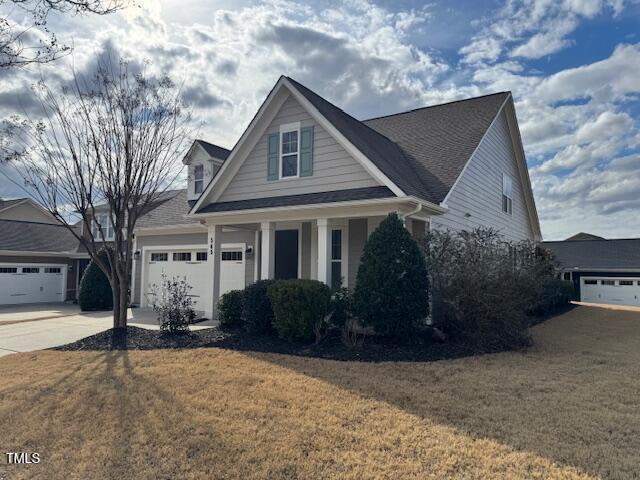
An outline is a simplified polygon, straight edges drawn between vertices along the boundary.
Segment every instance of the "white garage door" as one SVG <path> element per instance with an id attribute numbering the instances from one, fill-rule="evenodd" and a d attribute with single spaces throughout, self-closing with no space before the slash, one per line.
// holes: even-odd
<path id="1" fill-rule="evenodd" d="M 61 302 L 65 300 L 66 271 L 67 267 L 65 264 L 0 264 L 0 305 L 8 305 L 32 303 L 40 303 Z"/>
<path id="2" fill-rule="evenodd" d="M 640 306 L 640 278 L 596 277 L 581 277 L 581 300 L 585 302 L 634 306 Z"/>
<path id="3" fill-rule="evenodd" d="M 144 293 L 143 306 L 151 306 L 150 297 L 152 285 L 161 285 L 161 276 L 163 272 L 170 278 L 176 277 L 185 278 L 187 282 L 192 288 L 190 292 L 196 310 L 202 311 L 206 310 L 206 304 L 211 297 L 212 288 L 208 266 L 208 253 L 205 247 L 194 249 L 174 249 L 170 248 L 145 251 L 145 268 L 143 281 Z"/>

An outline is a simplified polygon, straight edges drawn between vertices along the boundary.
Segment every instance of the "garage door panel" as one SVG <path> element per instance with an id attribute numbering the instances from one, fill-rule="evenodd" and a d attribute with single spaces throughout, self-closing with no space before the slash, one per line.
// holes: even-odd
<path id="1" fill-rule="evenodd" d="M 190 294 L 193 300 L 195 309 L 199 311 L 207 310 L 204 301 L 208 290 L 213 289 L 208 274 L 208 257 L 204 248 L 192 249 L 177 249 L 169 247 L 165 249 L 152 251 L 145 254 L 145 281 L 144 290 L 145 296 L 144 305 L 149 306 L 151 299 L 151 291 L 154 284 L 160 287 L 163 273 L 169 278 L 184 278 L 191 287 Z"/>
<path id="2" fill-rule="evenodd" d="M 62 302 L 65 298 L 66 279 L 65 274 L 67 265 L 61 264 L 0 264 L 0 305 L 9 305 L 31 303 L 39 303 Z"/>
<path id="3" fill-rule="evenodd" d="M 614 277 L 583 277 L 581 280 L 581 300 L 586 302 L 633 306 L 640 306 L 640 279 L 636 278 Z"/>

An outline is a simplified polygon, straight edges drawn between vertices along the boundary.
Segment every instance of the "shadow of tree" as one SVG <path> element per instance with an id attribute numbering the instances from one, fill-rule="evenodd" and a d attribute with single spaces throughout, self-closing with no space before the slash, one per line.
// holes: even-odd
<path id="1" fill-rule="evenodd" d="M 637 407 L 640 388 L 640 317 L 637 313 L 577 308 L 533 329 L 535 346 L 527 352 L 505 353 L 430 363 L 377 363 L 334 362 L 300 357 L 254 353 L 250 356 L 351 391 L 359 395 L 387 403 L 410 413 L 445 425 L 478 439 L 489 438 L 520 451 L 533 452 L 562 465 L 572 466 L 587 473 L 608 478 L 640 478 L 640 411 Z"/>

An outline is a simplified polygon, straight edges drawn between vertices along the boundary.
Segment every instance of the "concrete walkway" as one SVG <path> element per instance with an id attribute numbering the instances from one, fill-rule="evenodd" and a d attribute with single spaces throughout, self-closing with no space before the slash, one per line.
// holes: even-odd
<path id="1" fill-rule="evenodd" d="M 585 302 L 573 301 L 572 304 L 593 307 L 603 308 L 612 310 L 623 311 L 640 312 L 640 307 L 634 306 L 621 305 L 611 304 L 604 304 Z"/>
<path id="2" fill-rule="evenodd" d="M 20 308 L 15 310 L 3 308 L 0 312 L 0 356 L 18 352 L 24 352 L 49 348 L 66 344 L 111 328 L 113 324 L 112 312 L 103 312 L 81 313 L 76 305 L 58 305 L 54 307 L 50 305 L 46 307 L 42 306 L 31 310 Z M 154 330 L 159 329 L 154 312 L 149 309 L 129 309 L 129 325 Z M 198 330 L 214 326 L 216 322 L 208 321 L 191 326 L 191 330 Z"/>

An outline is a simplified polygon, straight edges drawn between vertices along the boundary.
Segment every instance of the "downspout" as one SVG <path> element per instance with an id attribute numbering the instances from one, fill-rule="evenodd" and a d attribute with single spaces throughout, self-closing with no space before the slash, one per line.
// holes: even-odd
<path id="1" fill-rule="evenodd" d="M 401 220 L 402 218 L 403 223 L 405 223 L 405 219 L 410 216 L 421 212 L 423 208 L 423 206 L 421 203 L 417 203 L 417 207 L 409 212 L 400 216 Z"/>

